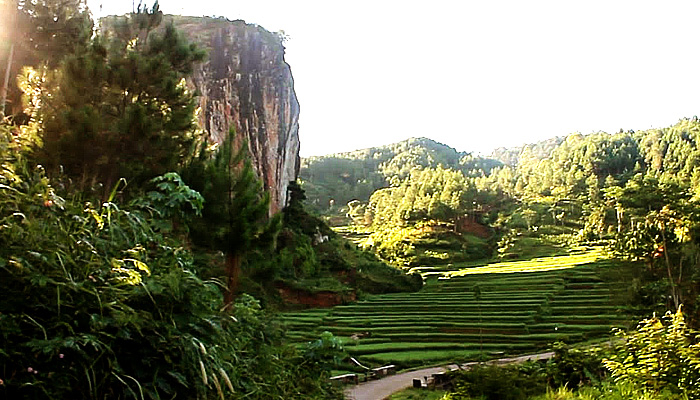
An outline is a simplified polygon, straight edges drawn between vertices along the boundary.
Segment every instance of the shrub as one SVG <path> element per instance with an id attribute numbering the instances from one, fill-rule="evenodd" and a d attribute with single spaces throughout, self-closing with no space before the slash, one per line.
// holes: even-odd
<path id="1" fill-rule="evenodd" d="M 604 364 L 611 372 L 616 382 L 629 383 L 645 391 L 656 393 L 665 391 L 685 396 L 690 399 L 700 399 L 700 344 L 692 344 L 691 338 L 696 334 L 687 327 L 680 306 L 675 313 L 667 312 L 663 318 L 654 317 L 641 321 L 636 332 L 626 333 L 618 329 L 617 334 L 623 341 L 616 356 L 604 360 Z"/>
<path id="2" fill-rule="evenodd" d="M 548 381 L 551 387 L 560 387 L 577 388 L 585 384 L 599 383 L 605 376 L 605 371 L 602 365 L 602 361 L 605 355 L 605 350 L 601 347 L 594 347 L 582 349 L 570 348 L 564 343 L 558 342 L 554 344 L 554 357 L 547 362 L 547 373 Z"/>
<path id="3" fill-rule="evenodd" d="M 324 331 L 317 340 L 307 343 L 304 349 L 304 358 L 308 361 L 315 364 L 328 371 L 329 371 L 340 366 L 342 361 L 347 357 L 347 353 L 344 350 L 341 341 L 330 332 Z"/>
<path id="4" fill-rule="evenodd" d="M 445 396 L 443 400 L 468 400 L 474 398 L 478 398 L 490 400 L 517 400 L 526 399 L 534 395 L 545 393 L 547 388 L 544 370 L 539 363 L 526 363 L 521 365 L 503 366 L 490 366 L 478 365 L 466 371 L 453 372 L 454 384 L 454 391 Z"/>

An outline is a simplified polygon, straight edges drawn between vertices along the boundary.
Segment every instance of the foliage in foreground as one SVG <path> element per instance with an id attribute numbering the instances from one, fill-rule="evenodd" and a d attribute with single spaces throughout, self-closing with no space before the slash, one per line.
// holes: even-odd
<path id="1" fill-rule="evenodd" d="M 619 354 L 604 361 L 605 366 L 610 370 L 615 381 L 633 385 L 643 392 L 659 393 L 663 391 L 692 399 L 700 399 L 700 344 L 693 344 L 691 337 L 696 333 L 687 328 L 680 306 L 676 313 L 667 312 L 663 318 L 654 317 L 641 321 L 637 331 L 628 334 L 622 331 L 616 332 L 623 340 Z"/>
<path id="2" fill-rule="evenodd" d="M 455 390 L 445 395 L 442 400 L 454 400 L 480 398 L 489 399 L 584 400 L 589 399 L 700 399 L 700 345 L 692 343 L 692 338 L 695 333 L 688 329 L 680 309 L 675 313 L 667 313 L 664 318 L 653 317 L 642 321 L 636 331 L 631 333 L 617 332 L 622 339 L 616 349 L 592 348 L 584 350 L 570 349 L 562 345 L 555 346 L 555 357 L 546 363 L 529 363 L 504 367 L 492 366 L 478 366 L 470 370 L 454 373 Z"/>
<path id="3" fill-rule="evenodd" d="M 531 400 L 632 400 L 677 400 L 688 399 L 685 397 L 678 397 L 678 395 L 664 391 L 659 393 L 645 392 L 640 392 L 633 385 L 604 381 L 600 385 L 583 387 L 578 390 L 574 390 L 564 387 L 557 388 L 556 390 L 548 390 L 546 394 L 532 398 Z"/>
<path id="4" fill-rule="evenodd" d="M 533 395 L 546 391 L 546 377 L 542 368 L 535 364 L 526 365 L 497 367 L 493 366 L 476 366 L 468 371 L 460 373 L 459 378 L 455 380 L 455 390 L 442 398 L 446 400 L 455 400 L 475 398 L 481 398 L 491 400 L 510 400 L 525 399 Z"/>
<path id="5" fill-rule="evenodd" d="M 0 398 L 170 398 L 176 395 L 181 398 L 333 398 L 337 396 L 314 361 L 307 360 L 294 349 L 281 344 L 282 331 L 251 296 L 241 296 L 228 314 L 219 311 L 222 301 L 220 281 L 202 279 L 192 254 L 176 239 L 178 235 L 159 215 L 174 214 L 165 198 L 178 197 L 183 209 L 200 210 L 192 193 L 169 193 L 176 185 L 160 185 L 160 196 L 151 194 L 127 206 L 108 201 L 98 206 L 84 201 L 76 194 L 60 195 L 38 167 L 30 170 L 20 161 L 11 159 L 6 142 L 0 146 L 3 166 L 0 175 L 0 292 L 4 295 L 0 307 Z"/>
<path id="6" fill-rule="evenodd" d="M 387 398 L 390 400 L 441 400 L 446 393 L 441 390 L 433 390 L 427 391 L 424 389 L 409 388 L 396 393 Z"/>

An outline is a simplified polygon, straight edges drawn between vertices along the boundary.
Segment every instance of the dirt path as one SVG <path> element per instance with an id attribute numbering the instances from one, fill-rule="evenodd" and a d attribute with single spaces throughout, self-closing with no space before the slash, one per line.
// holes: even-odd
<path id="1" fill-rule="evenodd" d="M 345 393 L 346 400 L 382 400 L 396 392 L 412 386 L 413 379 L 423 379 L 435 373 L 443 372 L 457 367 L 455 364 L 444 367 L 435 367 L 401 373 L 383 378 L 378 380 L 366 382 L 346 388 Z M 490 363 L 503 364 L 520 362 L 530 360 L 541 360 L 550 358 L 554 355 L 553 351 L 544 353 L 494 360 Z M 462 364 L 463 368 L 477 363 Z"/>

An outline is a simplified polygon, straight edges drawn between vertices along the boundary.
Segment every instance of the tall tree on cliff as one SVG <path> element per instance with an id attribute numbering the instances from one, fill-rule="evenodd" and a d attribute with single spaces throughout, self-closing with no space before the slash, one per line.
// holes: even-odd
<path id="1" fill-rule="evenodd" d="M 140 7 L 135 13 L 103 22 L 105 33 L 95 37 L 84 47 L 65 57 L 57 71 L 39 79 L 29 71 L 25 77 L 23 88 L 29 97 L 40 96 L 32 102 L 36 105 L 33 124 L 43 143 L 38 160 L 53 172 L 60 168 L 83 189 L 91 187 L 98 183 L 104 184 L 106 194 L 118 179 L 125 178 L 131 183 L 139 184 L 153 177 L 175 169 L 189 153 L 197 137 L 194 95 L 187 90 L 184 78 L 192 69 L 193 63 L 203 58 L 203 53 L 184 40 L 171 24 L 158 32 L 153 32 L 163 19 L 157 1 L 152 8 Z M 40 85 L 46 85 L 49 89 L 36 90 Z"/>
<path id="2" fill-rule="evenodd" d="M 225 306 L 230 306 L 238 293 L 243 267 L 249 254 L 259 250 L 272 250 L 276 236 L 281 227 L 281 214 L 269 218 L 269 193 L 263 191 L 263 185 L 256 175 L 248 156 L 248 147 L 246 142 L 239 144 L 238 150 L 234 151 L 236 145 L 235 134 L 232 130 L 213 158 L 209 158 L 206 152 L 201 152 L 200 157 L 183 171 L 183 177 L 192 188 L 199 191 L 205 197 L 205 205 L 200 219 L 194 221 L 190 227 L 192 237 L 196 244 L 222 251 L 226 256 L 225 268 L 226 290 L 224 297 Z"/>

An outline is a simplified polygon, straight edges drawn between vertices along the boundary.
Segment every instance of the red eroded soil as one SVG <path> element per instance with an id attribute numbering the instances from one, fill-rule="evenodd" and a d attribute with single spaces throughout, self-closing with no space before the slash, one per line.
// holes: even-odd
<path id="1" fill-rule="evenodd" d="M 461 233 L 470 233 L 476 236 L 483 238 L 489 238 L 491 235 L 489 228 L 477 222 L 464 218 L 466 219 L 460 219 L 457 223 L 457 231 Z"/>
<path id="2" fill-rule="evenodd" d="M 283 286 L 278 286 L 277 290 L 285 302 L 295 304 L 318 308 L 327 308 L 357 300 L 355 292 L 350 292 L 342 293 L 329 291 L 311 292 L 290 288 Z"/>

